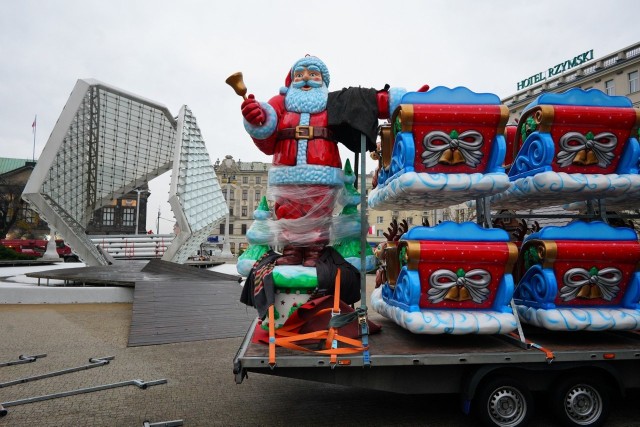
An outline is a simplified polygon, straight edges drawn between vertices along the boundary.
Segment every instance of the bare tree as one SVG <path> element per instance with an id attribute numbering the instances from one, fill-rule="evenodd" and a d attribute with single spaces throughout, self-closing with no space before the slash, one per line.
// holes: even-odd
<path id="1" fill-rule="evenodd" d="M 4 177 L 0 176 L 0 238 L 4 239 L 9 231 L 17 221 L 24 204 L 21 197 L 23 186 L 9 182 Z"/>

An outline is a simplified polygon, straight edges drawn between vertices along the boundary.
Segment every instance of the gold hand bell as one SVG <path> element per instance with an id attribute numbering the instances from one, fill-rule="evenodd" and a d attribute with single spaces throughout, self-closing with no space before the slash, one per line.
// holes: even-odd
<path id="1" fill-rule="evenodd" d="M 233 88 L 236 93 L 244 99 L 247 99 L 246 95 L 247 91 L 243 78 L 242 72 L 236 72 L 228 77 L 225 82 Z"/>

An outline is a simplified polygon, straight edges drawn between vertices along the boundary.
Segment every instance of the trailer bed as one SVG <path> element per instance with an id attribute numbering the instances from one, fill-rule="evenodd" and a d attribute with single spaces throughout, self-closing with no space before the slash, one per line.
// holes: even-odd
<path id="1" fill-rule="evenodd" d="M 419 335 L 411 333 L 376 313 L 371 313 L 368 319 L 382 326 L 381 332 L 369 336 L 370 365 L 366 365 L 361 355 L 340 356 L 337 365 L 331 368 L 329 357 L 310 352 L 296 351 L 278 347 L 276 351 L 276 367 L 269 366 L 268 345 L 252 341 L 257 320 L 251 326 L 234 360 L 234 371 L 238 384 L 250 372 L 406 393 L 459 392 L 461 382 L 470 370 L 485 366 L 489 369 L 509 367 L 524 368 L 533 371 L 555 369 L 565 364 L 596 363 L 624 363 L 628 365 L 625 369 L 640 369 L 640 335 L 636 332 L 555 332 L 524 326 L 524 334 L 528 344 L 519 341 L 517 335 Z"/>

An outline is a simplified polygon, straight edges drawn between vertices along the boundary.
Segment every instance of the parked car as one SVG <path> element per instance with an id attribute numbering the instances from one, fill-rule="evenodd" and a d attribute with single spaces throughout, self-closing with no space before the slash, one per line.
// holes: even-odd
<path id="1" fill-rule="evenodd" d="M 44 239 L 5 239 L 0 240 L 0 244 L 15 251 L 15 252 L 33 256 L 40 257 L 45 253 L 48 241 Z M 60 239 L 56 239 L 56 249 L 58 256 L 64 260 L 64 262 L 78 262 L 79 260 L 77 256 L 73 252 L 69 246 L 65 244 L 64 240 Z"/>

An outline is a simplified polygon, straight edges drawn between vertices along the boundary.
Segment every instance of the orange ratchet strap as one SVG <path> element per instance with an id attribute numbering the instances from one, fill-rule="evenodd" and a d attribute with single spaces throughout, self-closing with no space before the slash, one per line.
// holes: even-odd
<path id="1" fill-rule="evenodd" d="M 544 353 L 547 361 L 549 363 L 551 363 L 555 358 L 554 352 L 550 350 L 525 338 L 524 342 L 531 347 L 536 349 Z M 511 331 L 510 335 L 520 341 L 520 337 L 515 333 Z"/>
<path id="2" fill-rule="evenodd" d="M 298 334 L 294 332 L 298 327 L 304 324 L 304 322 L 288 325 L 282 327 L 276 331 L 275 328 L 274 309 L 273 305 L 269 307 L 269 365 L 274 368 L 276 364 L 276 346 L 280 346 L 288 349 L 322 354 L 330 356 L 330 363 L 332 367 L 337 365 L 337 355 L 343 355 L 361 353 L 369 348 L 362 345 L 362 342 L 356 339 L 340 336 L 337 328 L 331 327 L 327 330 L 318 331 L 302 334 Z M 334 304 L 332 309 L 323 309 L 318 311 L 315 316 L 331 311 L 333 317 L 340 314 L 340 270 L 338 270 L 336 277 L 334 295 Z M 301 346 L 295 342 L 304 340 L 324 340 L 325 344 L 325 349 L 321 350 L 314 350 Z M 352 347 L 338 347 L 338 341 Z"/>

